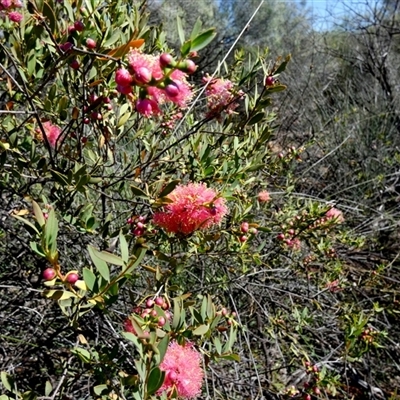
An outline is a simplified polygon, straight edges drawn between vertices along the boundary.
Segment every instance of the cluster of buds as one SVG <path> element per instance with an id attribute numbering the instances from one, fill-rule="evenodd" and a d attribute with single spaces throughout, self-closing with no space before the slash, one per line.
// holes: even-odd
<path id="1" fill-rule="evenodd" d="M 239 241 L 243 243 L 247 241 L 249 237 L 248 238 L 248 234 L 255 236 L 258 232 L 258 231 L 256 228 L 257 225 L 246 222 L 242 222 L 240 228 L 240 234 Z"/>
<path id="2" fill-rule="evenodd" d="M 133 309 L 133 314 L 139 316 L 143 321 L 142 327 L 143 331 L 148 333 L 151 329 L 162 328 L 172 316 L 170 310 L 170 304 L 164 297 L 160 297 L 148 298 L 145 303 L 144 307 L 137 307 Z M 125 331 L 130 332 L 136 335 L 137 334 L 130 318 L 127 318 L 124 323 L 124 327 Z"/>
<path id="3" fill-rule="evenodd" d="M 161 113 L 159 105 L 167 102 L 171 102 L 177 105 L 181 108 L 185 108 L 193 95 L 191 87 L 187 81 L 187 75 L 195 72 L 196 66 L 192 60 L 175 61 L 171 55 L 165 53 L 157 57 L 152 55 L 142 53 L 140 50 L 132 49 L 128 54 L 128 69 L 120 68 L 116 71 L 115 80 L 117 84 L 117 90 L 122 94 L 127 95 L 132 97 L 133 87 L 138 88 L 138 97 L 135 104 L 137 112 L 147 117 Z"/>
<path id="4" fill-rule="evenodd" d="M 379 332 L 370 328 L 365 328 L 361 334 L 360 336 L 360 340 L 361 340 L 368 344 L 372 344 L 375 340 L 376 338 L 379 334 Z"/>
<path id="5" fill-rule="evenodd" d="M 131 225 L 131 231 L 134 236 L 139 237 L 144 235 L 146 230 L 146 228 L 145 224 L 146 218 L 143 216 L 135 216 L 127 219 L 127 224 Z"/>
<path id="6" fill-rule="evenodd" d="M 222 112 L 224 112 L 228 115 L 234 113 L 234 110 L 240 105 L 236 102 L 244 97 L 244 91 L 234 91 L 234 84 L 229 80 L 218 78 L 212 78 L 208 75 L 203 78 L 203 82 L 207 84 L 206 92 L 207 100 L 208 112 L 206 116 L 208 118 L 214 118 L 220 119 Z"/>
<path id="7" fill-rule="evenodd" d="M 163 129 L 162 134 L 164 135 L 168 135 L 174 128 L 176 124 L 176 121 L 181 120 L 183 116 L 182 112 L 175 112 L 167 119 L 166 119 L 160 124 Z"/>
<path id="8" fill-rule="evenodd" d="M 282 233 L 282 232 L 277 235 L 277 239 L 282 242 L 288 247 L 294 250 L 300 250 L 301 246 L 301 242 L 300 239 L 295 235 L 297 235 L 296 231 L 292 228 L 289 228 L 286 233 Z"/>
<path id="9" fill-rule="evenodd" d="M 50 282 L 54 281 L 58 278 L 57 277 L 61 279 L 62 282 L 68 284 L 73 285 L 79 280 L 79 276 L 77 271 L 69 271 L 65 276 L 59 275 L 57 275 L 57 273 L 55 269 L 50 267 L 44 270 L 42 275 L 44 280 L 48 282 Z"/>
<path id="10" fill-rule="evenodd" d="M 301 147 L 299 148 L 294 147 L 296 146 L 291 146 L 286 153 L 280 152 L 278 154 L 278 158 L 283 161 L 285 162 L 289 162 L 293 160 L 300 161 L 301 161 L 301 154 L 304 150 L 305 149 Z"/>
<path id="11" fill-rule="evenodd" d="M 11 21 L 16 23 L 20 23 L 22 21 L 23 17 L 23 15 L 19 12 L 15 10 L 18 9 L 23 6 L 21 0 L 0 0 L 0 17 L 6 17 Z"/>
<path id="12" fill-rule="evenodd" d="M 304 382 L 304 386 L 303 384 L 304 390 L 303 399 L 306 400 L 310 400 L 312 399 L 311 395 L 313 394 L 318 397 L 321 393 L 321 391 L 318 385 L 321 379 L 320 377 L 320 373 L 319 369 L 317 365 L 313 365 L 308 361 L 307 360 L 304 364 L 305 366 L 306 372 L 309 377 L 308 381 Z"/>
<path id="13" fill-rule="evenodd" d="M 83 120 L 84 123 L 87 124 L 91 123 L 93 121 L 103 121 L 102 107 L 104 111 L 112 111 L 112 106 L 110 97 L 103 95 L 98 96 L 96 93 L 92 93 L 87 97 L 88 105 L 83 106 L 83 111 L 86 115 Z"/>
<path id="14" fill-rule="evenodd" d="M 229 312 L 224 306 L 221 310 L 216 312 L 216 316 L 221 316 L 225 318 L 225 321 L 228 326 L 230 326 L 236 324 L 238 324 L 237 323 L 235 319 L 237 315 L 236 312 L 232 312 L 230 314 Z M 225 331 L 227 328 L 223 326 L 222 326 L 217 329 L 220 331 Z"/>
<path id="15" fill-rule="evenodd" d="M 325 215 L 315 221 L 310 225 L 309 224 L 309 229 L 326 228 L 331 226 L 332 225 L 339 224 L 343 222 L 344 220 L 343 213 L 339 210 L 334 207 L 331 207 L 325 214 Z"/>

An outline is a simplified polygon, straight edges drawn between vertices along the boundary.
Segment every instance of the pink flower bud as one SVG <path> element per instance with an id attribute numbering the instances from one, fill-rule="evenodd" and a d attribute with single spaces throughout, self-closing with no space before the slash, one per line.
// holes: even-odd
<path id="1" fill-rule="evenodd" d="M 253 227 L 254 228 L 250 228 L 249 231 L 250 234 L 255 235 L 259 232 L 258 231 L 257 229 Z"/>
<path id="2" fill-rule="evenodd" d="M 130 86 L 125 86 L 117 85 L 117 91 L 122 94 L 128 95 L 128 94 L 132 93 L 132 87 Z"/>
<path id="3" fill-rule="evenodd" d="M 161 307 L 163 305 L 164 301 L 165 300 L 161 297 L 157 297 L 155 300 L 155 304 Z"/>
<path id="4" fill-rule="evenodd" d="M 148 308 L 152 308 L 154 305 L 155 304 L 153 299 L 148 299 L 146 302 L 146 307 Z"/>
<path id="5" fill-rule="evenodd" d="M 248 222 L 243 222 L 241 225 L 241 231 L 244 233 L 248 232 L 249 228 L 249 226 Z"/>
<path id="6" fill-rule="evenodd" d="M 72 34 L 72 33 L 76 32 L 76 28 L 73 26 L 69 26 L 68 29 L 68 34 Z"/>
<path id="7" fill-rule="evenodd" d="M 187 72 L 188 74 L 192 74 L 196 71 L 197 67 L 195 63 L 191 60 L 187 60 L 186 63 L 186 69 L 185 67 L 184 72 Z"/>
<path id="8" fill-rule="evenodd" d="M 129 86 L 132 82 L 132 77 L 127 69 L 123 68 L 121 68 L 116 71 L 115 80 L 116 83 L 121 86 Z"/>
<path id="9" fill-rule="evenodd" d="M 157 102 L 151 99 L 138 99 L 136 103 L 136 110 L 141 114 L 147 116 L 145 117 L 149 117 L 154 114 L 159 114 L 160 112 Z"/>
<path id="10" fill-rule="evenodd" d="M 82 21 L 75 21 L 74 23 L 74 27 L 76 31 L 81 32 L 85 29 L 85 26 Z"/>
<path id="11" fill-rule="evenodd" d="M 165 325 L 166 323 L 166 319 L 164 317 L 160 316 L 158 319 L 158 326 L 161 327 Z"/>
<path id="12" fill-rule="evenodd" d="M 142 222 L 138 222 L 137 225 L 137 226 L 139 229 L 143 229 L 145 226 Z"/>
<path id="13" fill-rule="evenodd" d="M 242 243 L 246 242 L 248 238 L 246 238 L 248 237 L 244 235 L 239 238 L 240 242 L 242 242 Z"/>
<path id="14" fill-rule="evenodd" d="M 161 67 L 163 68 L 173 66 L 174 63 L 173 58 L 170 54 L 165 53 L 161 55 L 159 61 Z"/>
<path id="15" fill-rule="evenodd" d="M 265 80 L 265 86 L 273 86 L 275 83 L 275 79 L 271 76 L 267 76 Z"/>
<path id="16" fill-rule="evenodd" d="M 97 45 L 96 41 L 92 40 L 94 39 L 88 38 L 86 41 L 86 45 L 88 49 L 95 49 Z"/>
<path id="17" fill-rule="evenodd" d="M 53 280 L 56 276 L 56 273 L 54 269 L 52 268 L 48 268 L 43 271 L 43 279 L 47 281 Z"/>
<path id="18" fill-rule="evenodd" d="M 156 310 L 152 310 L 150 313 L 151 316 L 153 317 L 157 317 L 157 315 L 158 315 Z"/>
<path id="19" fill-rule="evenodd" d="M 136 227 L 133 231 L 133 235 L 137 237 L 142 236 L 144 232 L 143 229 L 137 228 Z"/>
<path id="20" fill-rule="evenodd" d="M 59 46 L 62 51 L 66 53 L 70 51 L 73 46 L 74 45 L 70 42 L 66 42 L 60 45 Z"/>
<path id="21" fill-rule="evenodd" d="M 285 235 L 282 233 L 280 233 L 277 235 L 277 239 L 281 241 L 283 241 L 285 239 Z"/>
<path id="22" fill-rule="evenodd" d="M 76 60 L 74 60 L 70 63 L 70 67 L 75 70 L 78 70 L 80 66 L 80 65 L 79 61 L 75 59 Z"/>
<path id="23" fill-rule="evenodd" d="M 141 67 L 134 71 L 135 75 L 135 78 L 138 83 L 146 84 L 150 82 L 152 80 L 152 76 L 151 72 L 148 68 L 144 67 Z"/>
<path id="24" fill-rule="evenodd" d="M 176 97 L 179 93 L 179 88 L 177 84 L 173 82 L 166 86 L 165 91 L 168 97 Z"/>
<path id="25" fill-rule="evenodd" d="M 78 274 L 74 273 L 71 273 L 67 275 L 66 280 L 69 284 L 73 284 L 72 285 L 76 283 L 76 280 L 77 282 L 79 278 Z"/>

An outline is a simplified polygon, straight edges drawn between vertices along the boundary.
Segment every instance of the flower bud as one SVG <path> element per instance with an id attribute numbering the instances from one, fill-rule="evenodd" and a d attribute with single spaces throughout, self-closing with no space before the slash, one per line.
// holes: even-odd
<path id="1" fill-rule="evenodd" d="M 119 68 L 116 72 L 115 79 L 115 83 L 116 81 L 117 85 L 124 86 L 129 86 L 132 82 L 132 77 L 127 69 L 123 68 Z"/>
<path id="2" fill-rule="evenodd" d="M 66 276 L 66 282 L 67 282 L 72 285 L 76 283 L 76 280 L 77 282 L 79 278 L 78 274 L 74 273 L 71 273 Z"/>
<path id="3" fill-rule="evenodd" d="M 175 65 L 173 58 L 170 54 L 166 53 L 165 53 L 161 55 L 159 61 L 160 65 L 162 68 L 171 67 Z"/>
<path id="4" fill-rule="evenodd" d="M 83 22 L 81 21 L 75 21 L 74 23 L 74 27 L 76 31 L 81 32 L 85 29 L 85 26 Z"/>
<path id="5" fill-rule="evenodd" d="M 265 79 L 265 86 L 273 86 L 275 83 L 275 79 L 271 76 L 267 76 Z"/>
<path id="6" fill-rule="evenodd" d="M 43 271 L 43 279 L 47 281 L 53 280 L 56 276 L 56 273 L 54 269 L 52 268 L 48 268 Z"/>
<path id="7" fill-rule="evenodd" d="M 94 39 L 88 38 L 86 41 L 86 47 L 89 49 L 95 49 L 97 45 L 96 41 L 92 40 Z"/>

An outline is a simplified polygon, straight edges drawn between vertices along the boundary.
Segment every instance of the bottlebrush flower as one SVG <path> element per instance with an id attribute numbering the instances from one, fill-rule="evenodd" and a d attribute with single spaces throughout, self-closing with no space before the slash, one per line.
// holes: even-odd
<path id="1" fill-rule="evenodd" d="M 56 145 L 57 140 L 59 137 L 61 133 L 61 128 L 56 125 L 54 125 L 49 121 L 43 123 L 43 127 L 45 131 L 46 136 L 50 145 L 54 148 Z"/>
<path id="2" fill-rule="evenodd" d="M 16 11 L 13 11 L 8 14 L 8 17 L 12 22 L 19 23 L 23 20 L 23 15 L 20 13 Z"/>
<path id="3" fill-rule="evenodd" d="M 344 220 L 343 213 L 339 210 L 333 207 L 330 210 L 329 209 L 325 215 L 326 218 L 330 220 L 333 220 L 338 223 L 342 223 Z"/>
<path id="4" fill-rule="evenodd" d="M 152 78 L 159 80 L 163 78 L 163 72 L 160 65 L 159 61 L 159 57 L 143 53 L 137 49 L 132 49 L 128 54 L 128 61 L 129 67 L 132 73 L 134 81 L 139 85 L 145 84 L 151 81 Z"/>
<path id="5" fill-rule="evenodd" d="M 219 117 L 224 110 L 229 115 L 238 107 L 238 103 L 235 102 L 236 96 L 232 93 L 233 85 L 232 81 L 216 78 L 212 78 L 208 76 L 203 78 L 203 82 L 206 83 L 210 82 L 207 87 L 206 91 L 207 101 L 207 105 L 209 109 L 207 116 L 210 117 Z"/>
<path id="6" fill-rule="evenodd" d="M 212 189 L 207 187 L 205 183 L 190 183 L 187 185 L 179 185 L 167 196 L 172 202 L 165 206 L 162 211 L 156 212 L 153 217 L 153 222 L 171 233 L 179 233 L 188 235 L 199 229 L 206 229 L 215 224 L 221 223 L 223 216 L 229 211 L 225 204 L 225 199 L 218 196 L 216 192 Z"/>
<path id="7" fill-rule="evenodd" d="M 179 398 L 190 399 L 200 395 L 204 374 L 200 364 L 201 362 L 201 354 L 195 349 L 191 343 L 187 343 L 183 346 L 179 345 L 176 341 L 170 343 L 164 358 L 159 368 L 166 373 L 163 385 L 161 387 L 157 392 L 158 396 L 164 392 L 170 393 L 175 388 Z"/>
<path id="8" fill-rule="evenodd" d="M 61 133 L 61 128 L 56 125 L 54 125 L 49 121 L 42 123 L 47 139 L 50 145 L 54 148 L 56 145 L 57 140 L 59 137 Z M 44 140 L 40 129 L 38 127 L 35 131 L 35 135 L 36 139 L 43 141 Z"/>
<path id="9" fill-rule="evenodd" d="M 257 198 L 259 202 L 267 202 L 271 200 L 270 195 L 268 191 L 260 191 L 262 192 L 258 193 Z"/>
<path id="10" fill-rule="evenodd" d="M 156 101 L 149 99 L 145 98 L 147 99 L 138 99 L 136 103 L 136 110 L 141 114 L 146 116 L 147 117 L 158 114 L 161 112 L 158 105 Z"/>

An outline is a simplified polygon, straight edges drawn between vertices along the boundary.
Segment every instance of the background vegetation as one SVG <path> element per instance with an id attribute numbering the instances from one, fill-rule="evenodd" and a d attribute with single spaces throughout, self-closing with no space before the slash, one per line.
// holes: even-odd
<path id="1" fill-rule="evenodd" d="M 169 282 L 171 299 L 190 292 L 197 305 L 210 293 L 218 311 L 223 307 L 236 313 L 237 338 L 230 361 L 211 357 L 201 398 L 222 399 L 283 399 L 292 398 L 335 399 L 399 399 L 400 342 L 399 313 L 399 186 L 400 141 L 399 66 L 400 0 L 368 0 L 354 8 L 346 3 L 346 17 L 336 20 L 328 30 L 318 30 L 307 6 L 281 2 L 264 2 L 224 63 L 220 64 L 260 3 L 256 1 L 173 0 L 147 0 L 127 9 L 123 2 L 104 4 L 104 9 L 96 11 L 95 2 L 73 3 L 29 2 L 24 17 L 27 23 L 19 30 L 5 19 L 2 23 L 0 101 L 1 118 L 0 242 L 0 362 L 4 396 L 47 399 L 134 398 L 121 374 L 135 375 L 132 345 L 121 334 L 127 315 L 147 296 L 154 295 Z M 102 53 L 133 38 L 144 38 L 147 53 L 171 50 L 178 54 L 181 44 L 175 21 L 179 15 L 187 38 L 199 16 L 204 28 L 217 27 L 217 37 L 193 59 L 199 67 L 190 80 L 198 88 L 204 75 L 215 72 L 230 79 L 247 95 L 234 114 L 219 121 L 203 121 L 205 104 L 199 105 L 177 130 L 160 135 L 161 125 L 142 118 L 112 91 L 116 64 L 96 60 L 87 53 L 62 54 L 55 48 L 52 37 L 67 39 L 66 28 L 78 18 L 88 24 L 84 35 L 74 37 L 76 48 L 82 48 L 88 36 L 96 38 Z M 42 296 L 44 271 L 50 262 L 33 251 L 30 243 L 39 241 L 37 233 L 12 215 L 32 221 L 32 199 L 45 214 L 55 209 L 59 223 L 57 246 L 64 269 L 81 271 L 92 263 L 87 246 L 120 254 L 119 231 L 126 236 L 130 253 L 144 260 L 104 308 L 71 309 Z M 164 187 L 176 181 L 201 181 L 218 188 L 228 200 L 230 213 L 220 228 L 178 242 L 148 226 L 146 254 L 141 254 L 142 244 L 132 233 L 126 219 L 143 214 L 149 221 Z M 74 109 L 82 110 L 92 92 L 111 94 L 114 110 L 103 110 L 103 120 L 86 124 L 74 116 Z M 38 125 L 37 117 L 54 120 L 63 128 L 63 150 L 57 153 L 31 137 Z M 276 78 L 287 87 L 285 91 L 264 93 L 264 77 L 280 66 L 288 53 L 292 56 L 284 72 Z M 318 224 L 332 205 L 343 212 L 345 222 L 327 221 Z M 301 244 L 298 249 L 278 239 L 292 229 Z M 248 222 L 259 231 L 240 243 L 242 222 Z M 265 101 L 260 121 L 249 124 L 260 99 Z M 216 343 L 207 336 L 197 344 L 206 352 Z M 272 199 L 266 203 L 257 202 L 257 193 L 267 189 Z M 75 56 L 83 66 L 79 72 L 68 67 Z M 92 354 L 85 361 L 81 347 Z M 152 272 L 160 267 L 162 279 Z M 50 7 L 58 17 L 52 20 Z M 16 386 L 8 387 L 12 376 Z"/>

